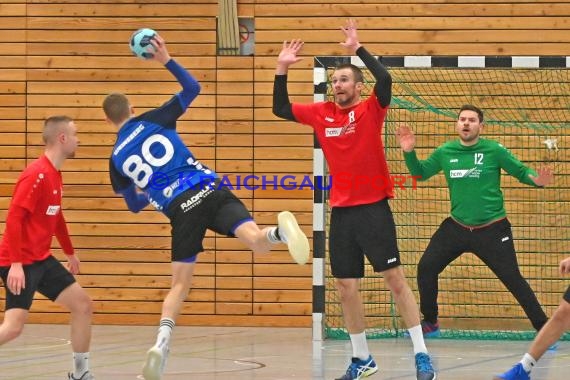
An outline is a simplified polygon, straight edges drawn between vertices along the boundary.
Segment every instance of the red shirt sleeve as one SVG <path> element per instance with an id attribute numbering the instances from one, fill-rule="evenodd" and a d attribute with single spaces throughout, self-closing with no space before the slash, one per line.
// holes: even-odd
<path id="1" fill-rule="evenodd" d="M 18 180 L 14 192 L 7 216 L 6 223 L 5 239 L 7 243 L 9 251 L 10 262 L 23 262 L 22 240 L 23 238 L 23 224 L 26 218 L 34 211 L 41 193 L 35 175 L 23 174 Z"/>
<path id="2" fill-rule="evenodd" d="M 13 263 L 23 263 L 22 240 L 22 228 L 24 221 L 29 214 L 29 211 L 16 205 L 12 205 L 8 212 L 4 238 L 8 245 L 10 262 Z"/>
<path id="3" fill-rule="evenodd" d="M 60 209 L 60 211 L 58 214 L 58 218 L 55 231 L 55 235 L 62 249 L 66 255 L 70 256 L 74 254 L 74 249 L 72 245 L 65 220 L 63 214 Z"/>
<path id="4" fill-rule="evenodd" d="M 33 213 L 35 209 L 42 192 L 41 191 L 42 182 L 39 177 L 44 174 L 28 173 L 20 177 L 16 185 L 10 207 L 15 206 L 19 206 L 26 209 L 31 213 Z"/>
<path id="5" fill-rule="evenodd" d="M 302 124 L 310 126 L 314 128 L 316 123 L 314 121 L 320 113 L 321 108 L 323 103 L 308 103 L 304 104 L 296 103 L 292 103 L 292 111 L 296 121 Z"/>

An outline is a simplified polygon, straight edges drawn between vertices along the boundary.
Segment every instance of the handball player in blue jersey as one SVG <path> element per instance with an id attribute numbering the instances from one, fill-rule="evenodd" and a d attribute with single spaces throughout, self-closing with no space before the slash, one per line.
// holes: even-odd
<path id="1" fill-rule="evenodd" d="M 172 330 L 182 305 L 190 289 L 197 255 L 204 250 L 202 243 L 207 229 L 228 236 L 235 236 L 256 253 L 268 252 L 275 244 L 285 243 L 295 261 L 303 265 L 309 258 L 309 242 L 292 214 L 286 211 L 279 213 L 277 227 L 259 228 L 244 205 L 227 187 L 221 186 L 219 176 L 196 159 L 177 134 L 176 123 L 200 92 L 200 84 L 186 70 L 170 57 L 163 39 L 157 34 L 151 41 L 149 51 L 154 53 L 150 59 L 157 61 L 166 67 L 180 83 L 182 90 L 161 106 L 135 117 L 132 106 L 125 95 L 118 93 L 109 94 L 102 104 L 108 122 L 118 128 L 117 139 L 110 158 L 110 171 L 111 183 L 115 192 L 123 196 L 129 209 L 136 213 L 150 204 L 169 218 L 172 229 L 172 277 L 171 288 L 163 303 L 161 319 L 156 344 L 148 350 L 143 372 L 145 380 L 161 379 L 167 355 Z"/>

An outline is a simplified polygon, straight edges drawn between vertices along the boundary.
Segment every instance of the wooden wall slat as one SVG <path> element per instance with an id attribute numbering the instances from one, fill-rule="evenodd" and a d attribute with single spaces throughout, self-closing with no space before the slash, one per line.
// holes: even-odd
<path id="1" fill-rule="evenodd" d="M 388 30 L 392 29 L 403 30 L 469 30 L 473 29 L 482 30 L 486 29 L 517 30 L 547 30 L 554 28 L 564 30 L 569 28 L 567 16 L 560 16 L 556 15 L 518 18 L 514 17 L 463 17 L 459 16 L 442 19 L 442 17 L 418 17 L 416 13 L 407 17 L 378 16 L 358 17 L 359 29 L 375 29 Z M 271 30 L 303 29 L 330 31 L 322 33 L 328 33 L 332 39 L 338 30 L 338 21 L 343 22 L 335 18 L 336 23 L 331 22 L 330 17 L 312 17 L 308 20 L 283 14 L 279 17 L 262 17 L 257 13 L 256 22 L 256 31 Z"/>
<path id="2" fill-rule="evenodd" d="M 296 16 L 301 20 L 308 15 L 315 17 L 328 17 L 332 14 L 336 14 L 341 17 L 367 17 L 371 15 L 389 15 L 393 17 L 402 17 L 414 15 L 419 18 L 424 17 L 482 17 L 501 16 L 516 19 L 520 17 L 541 16 L 545 14 L 570 15 L 570 3 L 525 3 L 497 4 L 479 7 L 469 2 L 461 4 L 415 3 L 417 4 L 395 3 L 360 4 L 338 14 L 338 4 L 332 3 L 321 4 L 308 3 L 298 4 L 292 7 L 288 4 L 274 4 L 270 6 L 260 5 L 256 7 L 256 17 L 287 16 Z"/>

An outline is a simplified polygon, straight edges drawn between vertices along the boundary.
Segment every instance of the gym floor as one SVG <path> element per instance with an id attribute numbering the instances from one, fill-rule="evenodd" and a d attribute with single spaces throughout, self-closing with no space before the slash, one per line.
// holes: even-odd
<path id="1" fill-rule="evenodd" d="M 331 380 L 343 374 L 350 359 L 351 350 L 349 341 L 329 340 L 313 343 L 310 329 L 297 328 L 203 327 L 186 327 L 177 326 L 174 331 L 170 354 L 163 380 L 202 379 L 272 379 L 300 379 Z M 0 379 L 66 379 L 66 374 L 72 367 L 71 349 L 68 339 L 69 327 L 64 325 L 28 325 L 20 337 L 0 348 Z M 526 351 L 529 342 L 487 341 L 460 341 L 436 339 L 426 341 L 438 372 L 437 380 L 491 380 L 494 374 L 503 372 L 517 362 Z M 154 342 L 157 328 L 152 326 L 99 326 L 94 326 L 90 365 L 97 380 L 111 380 L 142 379 L 141 370 L 146 351 Z M 369 347 L 380 369 L 370 380 L 416 379 L 411 344 L 407 338 L 369 340 Z M 570 342 L 561 342 L 557 350 L 547 352 L 532 372 L 532 380 L 566 380 L 570 371 Z"/>

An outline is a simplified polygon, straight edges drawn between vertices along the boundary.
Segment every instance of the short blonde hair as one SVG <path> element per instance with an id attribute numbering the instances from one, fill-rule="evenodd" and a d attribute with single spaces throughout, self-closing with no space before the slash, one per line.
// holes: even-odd
<path id="1" fill-rule="evenodd" d="M 128 119 L 131 115 L 130 110 L 130 104 L 127 98 L 124 94 L 120 93 L 111 93 L 104 99 L 103 104 L 103 109 L 107 118 L 117 125 Z"/>
<path id="2" fill-rule="evenodd" d="M 59 133 L 64 132 L 64 127 L 74 120 L 71 117 L 63 115 L 56 116 L 52 116 L 47 118 L 44 123 L 44 127 L 42 133 L 42 138 L 45 144 L 53 144 L 56 140 Z"/>

